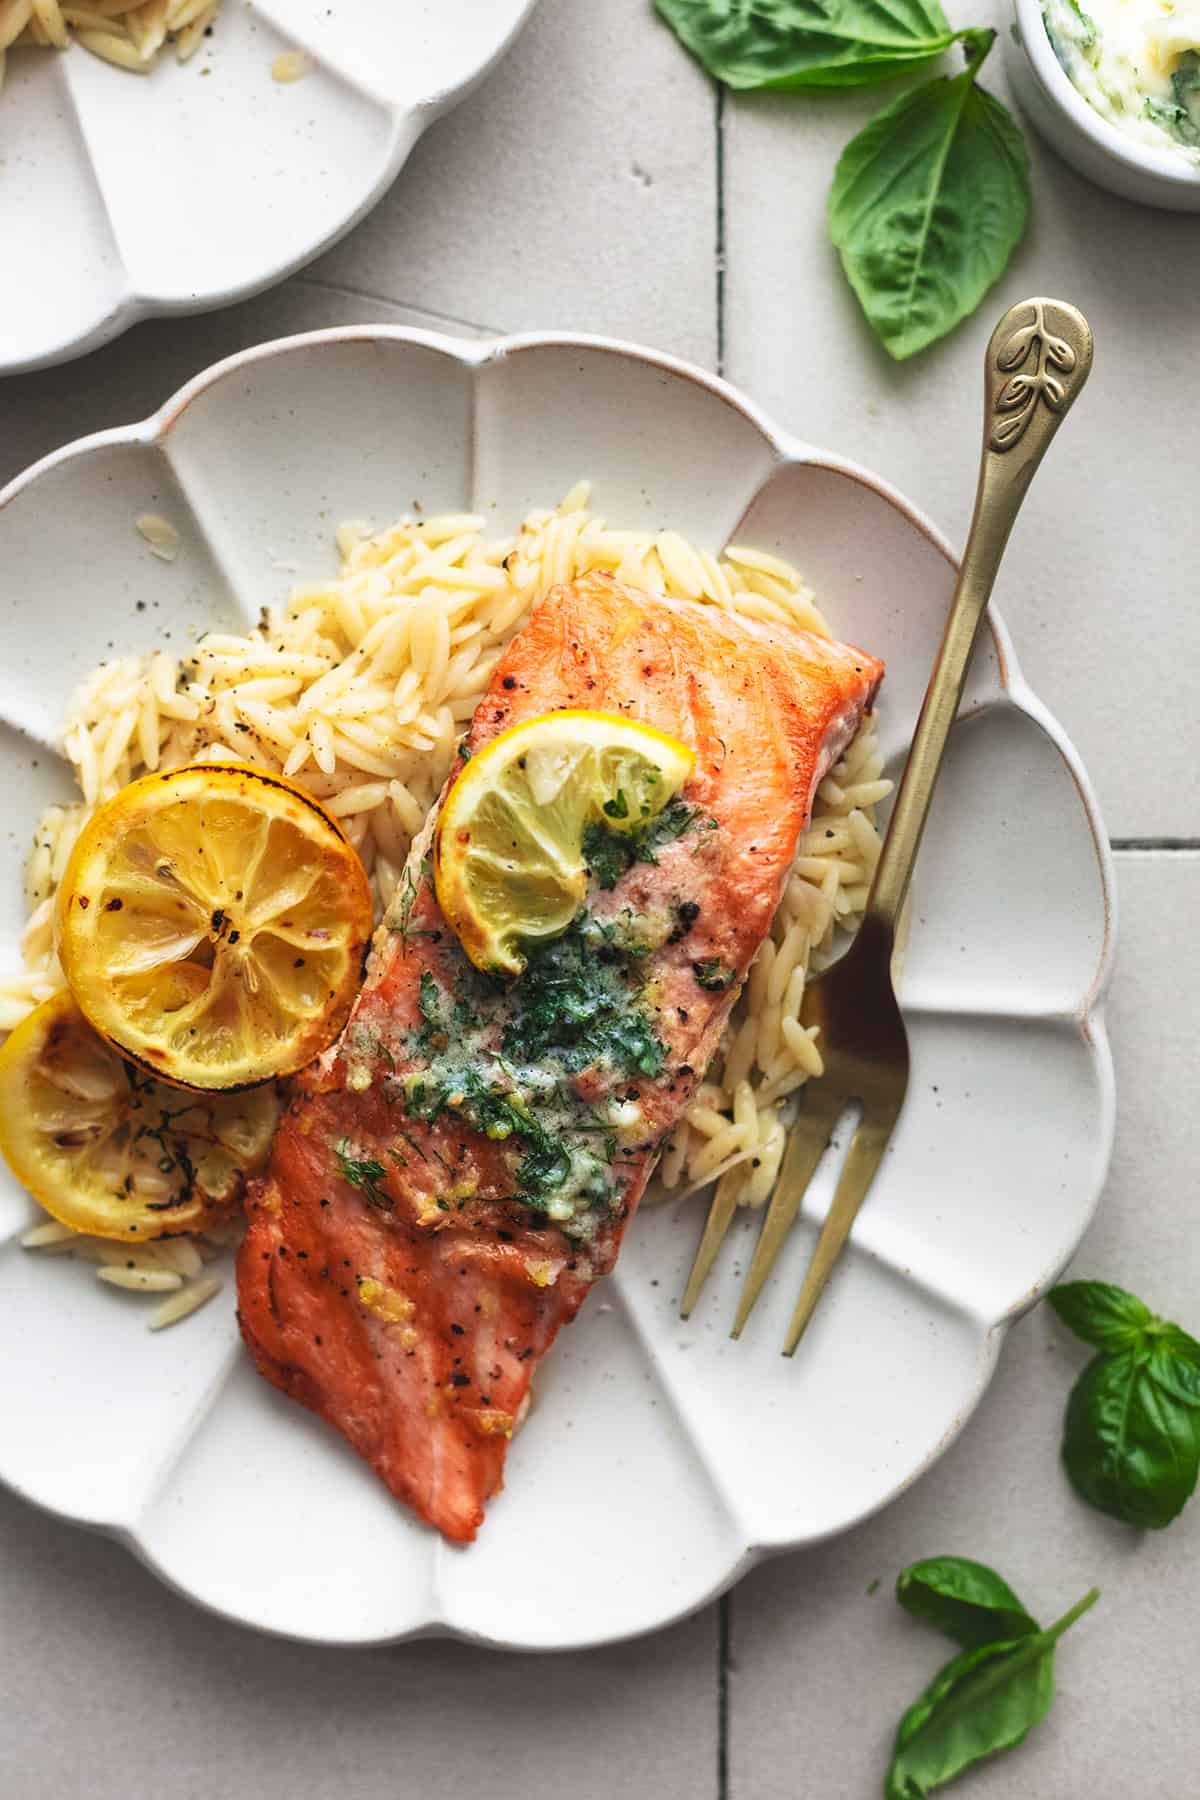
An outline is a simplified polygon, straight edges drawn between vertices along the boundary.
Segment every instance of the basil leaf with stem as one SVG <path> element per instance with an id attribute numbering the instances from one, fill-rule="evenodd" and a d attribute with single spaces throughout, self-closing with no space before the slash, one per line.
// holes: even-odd
<path id="1" fill-rule="evenodd" d="M 1138 1528 L 1162 1529 L 1176 1517 L 1194 1491 L 1200 1471 L 1200 1343 L 1180 1327 L 1153 1314 L 1139 1298 L 1112 1284 L 1081 1280 L 1054 1288 L 1047 1299 L 1074 1334 L 1100 1350 L 1074 1384 L 1067 1406 L 1062 1447 L 1064 1466 L 1075 1490 L 1094 1507 Z"/>
<path id="2" fill-rule="evenodd" d="M 1030 203 L 1028 156 L 1020 130 L 1002 103 L 977 85 L 976 76 L 996 37 L 993 30 L 964 32 L 967 66 L 962 75 L 932 79 L 884 107 L 847 146 L 838 163 L 828 203 L 829 230 L 847 276 L 874 331 L 895 360 L 904 360 L 941 338 L 973 311 L 1001 275 L 1026 228 Z"/>
<path id="3" fill-rule="evenodd" d="M 1098 1281 L 1077 1281 L 1056 1286 L 1047 1296 L 1050 1306 L 1077 1337 L 1099 1349 L 1116 1351 L 1131 1347 L 1137 1343 L 1145 1329 L 1154 1323 L 1154 1316 L 1140 1299 L 1118 1286 Z"/>
<path id="4" fill-rule="evenodd" d="M 952 31 L 937 0 L 655 0 L 657 11 L 712 77 L 735 89 L 850 88 L 880 82 L 919 67 L 941 54 L 962 34 Z"/>
<path id="5" fill-rule="evenodd" d="M 913 1616 L 929 1621 L 965 1648 L 972 1649 L 994 1641 L 1011 1640 L 1040 1630 L 1007 1583 L 987 1566 L 967 1558 L 943 1556 L 916 1562 L 898 1576 L 895 1595 L 900 1605 Z"/>
<path id="6" fill-rule="evenodd" d="M 922 1800 L 981 1760 L 1018 1745 L 1047 1714 L 1054 1698 L 1054 1647 L 1063 1634 L 1095 1603 L 1099 1592 L 1094 1588 L 1051 1627 L 1035 1633 L 966 1650 L 950 1661 L 901 1719 L 884 1789 L 886 1800 Z"/>
<path id="7" fill-rule="evenodd" d="M 1062 1447 L 1063 1462 L 1072 1485 L 1092 1506 L 1124 1522 L 1147 1529 L 1162 1529 L 1178 1515 L 1194 1490 L 1200 1470 L 1200 1409 L 1183 1401 L 1154 1373 L 1152 1352 L 1143 1347 L 1093 1358 L 1076 1383 L 1068 1400 Z"/>

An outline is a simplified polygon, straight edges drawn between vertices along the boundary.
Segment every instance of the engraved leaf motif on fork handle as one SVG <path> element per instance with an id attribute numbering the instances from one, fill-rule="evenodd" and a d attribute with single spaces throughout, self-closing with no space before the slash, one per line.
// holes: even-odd
<path id="1" fill-rule="evenodd" d="M 997 350 L 994 370 L 999 377 L 1009 376 L 995 395 L 993 422 L 988 447 L 1000 453 L 1012 448 L 1022 439 L 1041 401 L 1054 413 L 1062 410 L 1066 401 L 1069 382 L 1078 364 L 1077 352 L 1068 341 L 1048 328 L 1044 301 L 1031 301 L 1032 318 L 1014 329 Z"/>

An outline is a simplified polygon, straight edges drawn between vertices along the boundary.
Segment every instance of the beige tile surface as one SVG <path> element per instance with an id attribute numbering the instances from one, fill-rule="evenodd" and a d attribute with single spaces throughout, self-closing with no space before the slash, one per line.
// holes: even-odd
<path id="1" fill-rule="evenodd" d="M 506 59 L 483 86 L 429 130 L 383 203 L 339 245 L 297 279 L 248 303 L 200 317 L 143 323 L 102 351 L 52 370 L 0 381 L 0 486 L 38 456 L 79 435 L 146 415 L 186 379 L 225 355 L 271 336 L 379 319 L 471 335 L 553 329 L 626 336 L 714 367 L 717 341 L 714 249 L 717 217 L 715 102 L 712 90 L 641 0 L 546 0 Z"/>
<path id="2" fill-rule="evenodd" d="M 1200 276 L 1200 234 L 1194 220 L 1124 203 L 1081 180 L 1031 136 L 1035 209 L 1031 230 L 996 291 L 958 332 L 923 356 L 897 365 L 877 346 L 842 275 L 825 227 L 826 194 L 840 150 L 881 101 L 871 93 L 849 96 L 762 95 L 728 99 L 724 110 L 726 282 L 725 371 L 799 436 L 857 459 L 894 482 L 961 545 L 970 515 L 980 435 L 982 356 L 992 325 L 1005 307 L 1034 292 L 1058 294 L 1081 305 L 1095 327 L 1096 357 L 1091 385 L 1029 494 L 996 592 L 1030 681 L 1071 732 L 1089 764 L 1109 829 L 1116 837 L 1194 836 L 1199 828 L 1189 773 L 1200 735 L 1191 719 L 1157 737 L 1152 785 L 1135 746 L 1162 710 L 1177 667 L 1200 654 L 1200 617 L 1192 601 L 1194 536 L 1180 524 L 1193 513 L 1196 433 L 1186 397 L 1195 339 L 1194 295 Z M 951 7 L 954 24 L 1008 24 L 1005 9 L 989 0 Z M 983 84 L 1008 97 L 999 41 L 984 68 Z"/>
<path id="3" fill-rule="evenodd" d="M 713 252 L 716 214 L 714 96 L 707 82 L 653 15 L 647 0 L 544 0 L 517 45 L 483 89 L 431 129 L 374 216 L 313 267 L 318 276 L 508 330 L 556 328 L 628 336 L 711 365 L 715 355 Z"/>
<path id="4" fill-rule="evenodd" d="M 200 1612 L 162 1587 L 117 1545 L 54 1522 L 0 1493 L 0 1793 L 8 1800 L 389 1800 L 440 1800 L 473 1794 L 504 1800 L 568 1791 L 584 1800 L 615 1794 L 655 1794 L 663 1800 L 702 1800 L 713 1792 L 717 1722 L 716 1611 L 636 1645 L 570 1657 L 504 1657 L 460 1645 L 425 1642 L 380 1651 L 336 1652 L 263 1638 Z"/>
<path id="5" fill-rule="evenodd" d="M 1120 1800 L 1133 1792 L 1150 1800 L 1183 1800 L 1196 1792 L 1193 1666 L 1200 1647 L 1200 1501 L 1163 1533 L 1139 1534 L 1084 1507 L 1067 1486 L 1057 1462 L 1063 1403 L 1086 1354 L 1043 1306 L 1013 1328 L 991 1388 L 958 1442 L 923 1481 L 878 1519 L 827 1546 L 768 1564 L 751 1575 L 733 1595 L 728 1744 L 731 1800 L 853 1800 L 879 1793 L 895 1721 L 951 1652 L 944 1639 L 899 1611 L 890 1589 L 898 1570 L 920 1557 L 943 1553 L 970 1555 L 998 1567 L 1038 1617 L 1054 1619 L 1095 1583 L 1102 1600 L 1060 1647 L 1055 1710 L 1026 1746 L 963 1781 L 963 1800 Z M 1119 1093 L 1117 1152 L 1102 1206 L 1071 1271 L 1128 1285 L 1168 1316 L 1199 1325 L 1200 1261 L 1194 1196 L 1200 1129 L 1194 1105 L 1200 974 L 1179 952 L 1200 913 L 1200 855 L 1127 853 L 1120 857 L 1119 888 L 1126 928 L 1110 1005 Z"/>
<path id="6" fill-rule="evenodd" d="M 74 435 L 145 414 L 213 358 L 277 333 L 378 318 L 464 331 L 556 327 L 640 338 L 725 370 L 792 430 L 887 474 L 961 541 L 975 474 L 981 355 L 995 311 L 1030 291 L 1060 291 L 1090 312 L 1099 340 L 1094 383 L 1032 494 L 1003 578 L 1001 600 L 1029 676 L 1081 744 L 1118 838 L 1200 836 L 1192 770 L 1200 736 L 1178 681 L 1200 649 L 1194 593 L 1196 426 L 1191 394 L 1200 242 L 1195 221 L 1138 211 L 1087 186 L 1034 144 L 1037 221 L 995 298 L 946 345 L 897 368 L 870 341 L 823 233 L 823 201 L 837 153 L 877 99 L 729 99 L 719 141 L 714 94 L 640 0 L 544 0 L 528 31 L 485 88 L 432 130 L 379 210 L 306 275 L 245 306 L 203 318 L 147 324 L 79 364 L 0 384 L 0 480 Z M 521 1660 L 437 1643 L 352 1655 L 263 1640 L 194 1611 L 109 1544 L 0 1497 L 0 1800 L 285 1800 L 487 1794 L 497 1800 L 568 1791 L 579 1800 L 853 1800 L 876 1793 L 895 1718 L 940 1660 L 938 1640 L 900 1615 L 888 1590 L 900 1565 L 942 1548 L 994 1560 L 1035 1608 L 1050 1616 L 1096 1580 L 1105 1598 L 1061 1654 L 1059 1704 L 1034 1743 L 961 1790 L 996 1800 L 1188 1800 L 1196 1790 L 1193 1666 L 1200 1651 L 1199 1511 L 1145 1541 L 1089 1513 L 1066 1490 L 1055 1461 L 1062 1402 L 1080 1358 L 1043 1309 L 1014 1329 L 992 1391 L 954 1449 L 905 1500 L 850 1537 L 759 1569 L 725 1606 L 732 1656 L 721 1676 L 718 1610 L 648 1641 L 592 1655 Z M 1192 1105 L 1200 991 L 1189 946 L 1200 907 L 1200 855 L 1122 855 L 1122 953 L 1112 1002 L 1122 1107 L 1113 1177 L 1078 1268 L 1137 1285 L 1151 1302 L 1200 1326 L 1195 1184 L 1200 1138 Z M 724 151 L 724 306 L 717 312 L 718 149 Z M 985 80 L 1004 91 L 998 45 Z M 1003 10 L 972 3 L 954 21 Z"/>

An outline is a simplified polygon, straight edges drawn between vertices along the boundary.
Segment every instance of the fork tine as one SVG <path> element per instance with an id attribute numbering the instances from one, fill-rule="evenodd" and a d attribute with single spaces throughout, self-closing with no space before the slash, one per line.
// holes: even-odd
<path id="1" fill-rule="evenodd" d="M 861 1121 L 854 1134 L 827 1217 L 822 1227 L 786 1337 L 783 1354 L 789 1356 L 793 1354 L 827 1283 L 878 1169 L 895 1123 L 894 1116 L 885 1122 Z"/>
<path id="2" fill-rule="evenodd" d="M 730 1337 L 739 1338 L 782 1245 L 790 1231 L 810 1181 L 830 1141 L 845 1103 L 839 1099 L 822 1110 L 817 1102 L 834 1099 L 815 1084 L 805 1098 L 804 1109 L 791 1127 L 786 1150 L 742 1292 Z"/>
<path id="3" fill-rule="evenodd" d="M 730 1171 L 718 1181 L 701 1240 L 694 1260 L 680 1308 L 681 1318 L 688 1318 L 704 1286 L 736 1211 L 736 1198 L 743 1169 Z"/>

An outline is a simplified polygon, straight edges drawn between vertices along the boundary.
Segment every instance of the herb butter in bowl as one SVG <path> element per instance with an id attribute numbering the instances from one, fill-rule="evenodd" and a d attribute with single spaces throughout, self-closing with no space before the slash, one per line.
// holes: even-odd
<path id="1" fill-rule="evenodd" d="M 1200 210 L 1200 7 L 1168 0 L 1014 0 L 1016 21 L 1009 64 L 1016 94 L 1032 122 L 1076 170 L 1124 197 L 1177 210 Z"/>

